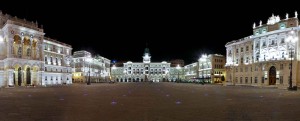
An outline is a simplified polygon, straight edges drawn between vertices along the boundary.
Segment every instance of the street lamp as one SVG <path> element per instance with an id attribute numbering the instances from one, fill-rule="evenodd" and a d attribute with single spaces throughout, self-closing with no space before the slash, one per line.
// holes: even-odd
<path id="1" fill-rule="evenodd" d="M 87 85 L 91 85 L 90 76 L 90 70 L 91 66 L 90 68 L 91 64 L 89 63 L 93 60 L 91 58 L 87 58 L 86 61 L 88 63 L 89 67 L 88 74 L 88 78 Z"/>
<path id="2" fill-rule="evenodd" d="M 290 55 L 291 53 L 290 58 L 291 58 L 290 67 L 290 74 L 289 85 L 288 89 L 291 90 L 293 90 L 292 85 L 292 67 L 293 53 L 293 49 L 297 49 L 295 48 L 296 47 L 292 48 L 292 45 L 296 45 L 294 44 L 298 41 L 298 37 L 296 36 L 294 31 L 291 31 L 290 34 L 285 40 L 287 43 L 288 45 L 289 43 Z"/>

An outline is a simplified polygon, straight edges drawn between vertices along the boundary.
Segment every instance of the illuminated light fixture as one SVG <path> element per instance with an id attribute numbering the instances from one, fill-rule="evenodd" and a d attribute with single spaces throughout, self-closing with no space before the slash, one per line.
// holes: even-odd
<path id="1" fill-rule="evenodd" d="M 33 38 L 33 35 L 30 35 L 30 38 Z"/>
<path id="2" fill-rule="evenodd" d="M 24 33 L 22 32 L 21 31 L 21 35 L 24 36 Z"/>
<path id="3" fill-rule="evenodd" d="M 3 42 L 3 38 L 4 37 L 0 36 L 0 42 Z"/>

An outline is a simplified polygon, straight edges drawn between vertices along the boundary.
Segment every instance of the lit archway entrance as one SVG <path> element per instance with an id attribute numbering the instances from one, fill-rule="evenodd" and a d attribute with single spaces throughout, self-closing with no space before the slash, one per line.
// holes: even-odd
<path id="1" fill-rule="evenodd" d="M 26 70 L 26 84 L 31 84 L 31 75 L 29 66 Z"/>
<path id="2" fill-rule="evenodd" d="M 272 66 L 269 71 L 269 85 L 275 85 L 276 83 L 276 68 L 273 66 Z"/>
<path id="3" fill-rule="evenodd" d="M 18 69 L 18 86 L 21 86 L 22 80 L 22 71 L 20 66 Z"/>

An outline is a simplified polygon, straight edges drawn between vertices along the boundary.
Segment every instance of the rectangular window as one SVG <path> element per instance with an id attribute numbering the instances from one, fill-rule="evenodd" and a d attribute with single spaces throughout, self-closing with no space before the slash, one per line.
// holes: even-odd
<path id="1" fill-rule="evenodd" d="M 246 47 L 246 51 L 248 51 L 249 47 L 247 45 Z"/>
<path id="2" fill-rule="evenodd" d="M 280 64 L 280 70 L 283 70 L 283 64 Z"/>
<path id="3" fill-rule="evenodd" d="M 243 56 L 241 59 L 241 64 L 243 64 Z"/>
<path id="4" fill-rule="evenodd" d="M 245 83 L 248 83 L 248 77 L 245 77 Z"/>
<path id="5" fill-rule="evenodd" d="M 255 82 L 256 84 L 258 80 L 256 76 L 255 78 Z"/>
<path id="6" fill-rule="evenodd" d="M 283 84 L 283 76 L 280 76 L 280 84 Z"/>
<path id="7" fill-rule="evenodd" d="M 264 77 L 261 78 L 261 83 L 264 84 Z"/>

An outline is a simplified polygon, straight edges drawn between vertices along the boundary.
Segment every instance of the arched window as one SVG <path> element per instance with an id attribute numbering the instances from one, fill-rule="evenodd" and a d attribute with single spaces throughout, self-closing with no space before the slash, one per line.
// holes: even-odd
<path id="1" fill-rule="evenodd" d="M 50 58 L 50 63 L 53 64 L 52 55 Z"/>
<path id="2" fill-rule="evenodd" d="M 31 56 L 31 51 L 29 47 L 27 50 L 27 56 Z"/>

